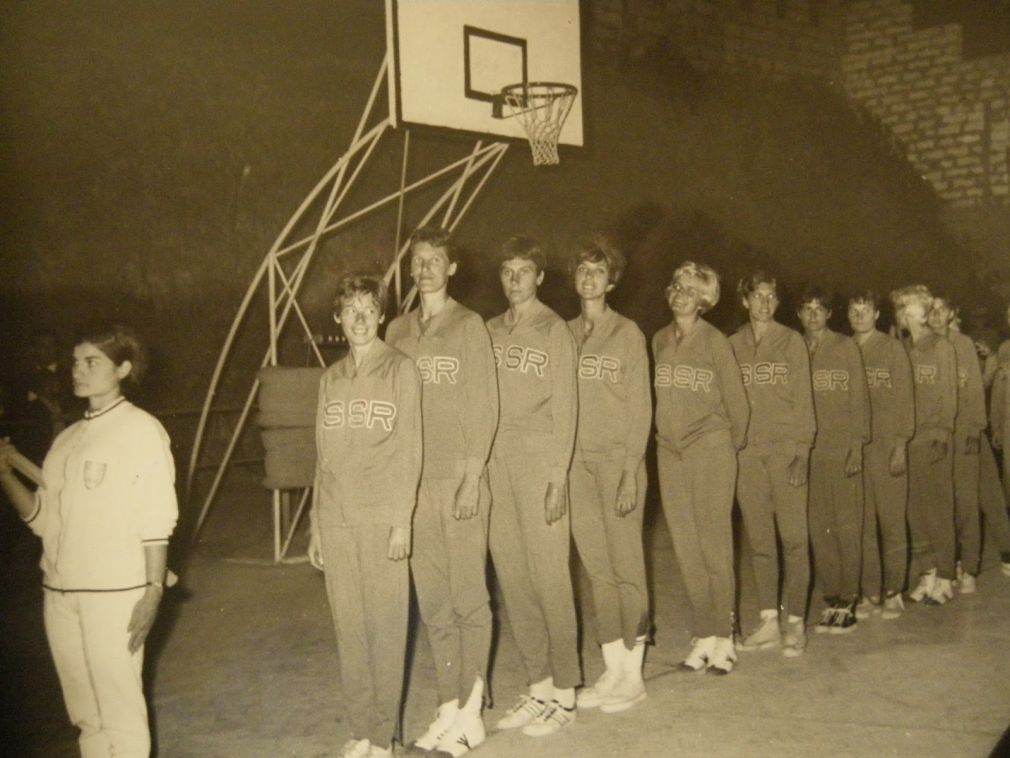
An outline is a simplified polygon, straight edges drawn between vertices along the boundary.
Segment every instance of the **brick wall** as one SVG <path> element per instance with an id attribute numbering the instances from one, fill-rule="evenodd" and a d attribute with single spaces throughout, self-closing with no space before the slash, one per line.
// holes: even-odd
<path id="1" fill-rule="evenodd" d="M 839 0 L 594 0 L 589 6 L 594 46 L 602 54 L 634 58 L 658 48 L 704 69 L 752 69 L 778 79 L 815 78 L 841 88 L 855 104 L 877 118 L 902 149 L 913 166 L 953 208 L 989 203 L 1010 207 L 1010 54 L 965 60 L 962 54 L 962 28 L 957 24 L 915 29 L 912 5 L 901 0 L 866 0 L 844 3 Z"/>
<path id="2" fill-rule="evenodd" d="M 1010 202 L 1008 182 L 1008 151 L 1010 147 L 1010 54 L 967 60 L 962 57 L 962 28 L 955 24 L 923 29 L 913 28 L 912 6 L 899 0 L 866 0 L 849 5 L 844 22 L 841 84 L 849 97 L 872 112 L 903 145 L 908 160 L 934 187 L 941 197 L 955 207 L 989 201 Z"/>

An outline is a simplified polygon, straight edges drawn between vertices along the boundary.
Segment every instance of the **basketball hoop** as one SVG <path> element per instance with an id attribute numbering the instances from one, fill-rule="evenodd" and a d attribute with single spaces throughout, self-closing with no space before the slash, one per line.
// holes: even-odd
<path id="1" fill-rule="evenodd" d="M 501 96 L 506 116 L 517 119 L 527 135 L 531 147 L 534 166 L 559 164 L 557 147 L 562 128 L 578 92 L 578 88 L 570 84 L 551 82 L 526 82 L 502 87 Z"/>

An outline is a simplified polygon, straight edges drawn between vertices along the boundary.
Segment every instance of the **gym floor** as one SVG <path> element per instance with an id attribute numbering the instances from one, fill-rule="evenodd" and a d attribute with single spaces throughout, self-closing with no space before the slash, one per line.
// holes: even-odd
<path id="1" fill-rule="evenodd" d="M 496 706 L 485 713 L 489 739 L 475 754 L 487 758 L 519 756 L 547 758 L 648 755 L 721 756 L 806 756 L 827 750 L 837 756 L 986 756 L 994 753 L 1010 721 L 1010 578 L 1002 575 L 989 545 L 976 592 L 936 609 L 910 605 L 902 618 L 889 622 L 873 616 L 848 636 L 811 635 L 805 656 L 787 661 L 778 651 L 740 653 L 736 671 L 726 677 L 679 673 L 676 666 L 690 648 L 689 611 L 663 518 L 651 503 L 646 538 L 656 632 L 645 666 L 649 698 L 638 707 L 617 715 L 584 710 L 572 728 L 542 739 L 492 731 L 491 726 L 525 686 L 516 649 L 499 606 L 491 684 Z M 148 650 L 148 677 L 158 755 L 164 758 L 334 757 L 349 734 L 342 723 L 337 654 L 321 575 L 306 564 L 273 566 L 269 562 L 269 521 L 261 493 L 233 489 L 214 510 L 201 542 L 184 567 L 182 585 L 170 591 Z M 30 541 L 21 540 L 5 551 L 0 634 L 7 708 L 1 724 L 10 755 L 58 758 L 77 755 L 74 730 L 67 723 L 41 629 L 41 615 Z M 403 731 L 408 740 L 424 731 L 436 705 L 433 664 L 422 634 L 409 659 Z M 576 572 L 583 627 L 583 663 L 587 682 L 596 679 L 603 667 L 586 611 L 591 607 L 584 573 Z M 756 620 L 752 579 L 745 554 L 740 582 L 742 625 L 748 629 Z M 809 618 L 815 619 L 821 610 L 815 594 Z"/>

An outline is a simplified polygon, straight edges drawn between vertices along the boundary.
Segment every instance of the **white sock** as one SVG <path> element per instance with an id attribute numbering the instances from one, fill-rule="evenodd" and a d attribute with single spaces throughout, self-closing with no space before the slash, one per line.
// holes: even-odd
<path id="1" fill-rule="evenodd" d="M 552 698 L 554 690 L 552 677 L 548 677 L 543 680 L 530 685 L 530 696 L 547 703 Z"/>
<path id="2" fill-rule="evenodd" d="M 562 707 L 569 709 L 574 707 L 576 702 L 575 692 L 574 688 L 567 688 L 561 689 L 557 688 L 553 688 L 553 699 L 557 701 Z"/>
<path id="3" fill-rule="evenodd" d="M 773 619 L 778 617 L 778 611 L 775 609 L 765 609 L 760 611 L 760 618 L 763 620 L 769 619 Z"/>

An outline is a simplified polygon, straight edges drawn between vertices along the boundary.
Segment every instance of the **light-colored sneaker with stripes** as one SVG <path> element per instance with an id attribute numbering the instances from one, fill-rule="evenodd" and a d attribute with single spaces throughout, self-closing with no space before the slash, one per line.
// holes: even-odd
<path id="1" fill-rule="evenodd" d="M 521 730 L 524 735 L 537 737 L 546 736 L 557 732 L 571 725 L 577 718 L 577 707 L 573 705 L 570 709 L 560 705 L 556 700 L 552 700 L 540 714 L 530 723 Z"/>
<path id="2" fill-rule="evenodd" d="M 548 708 L 548 704 L 544 701 L 526 694 L 521 694 L 515 703 L 496 724 L 497 728 L 501 730 L 515 729 L 529 725 Z"/>

